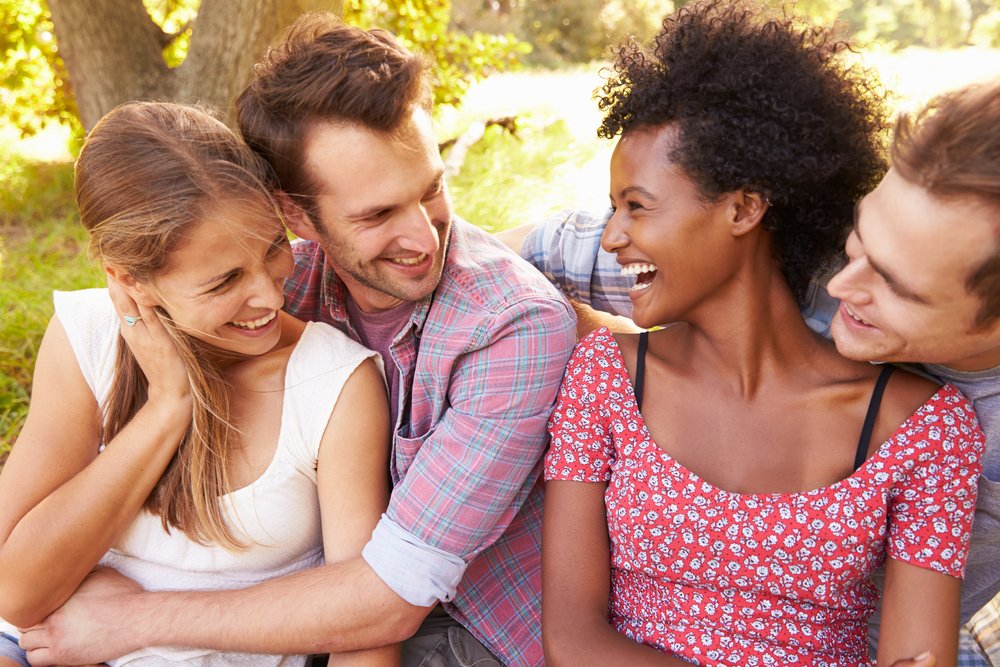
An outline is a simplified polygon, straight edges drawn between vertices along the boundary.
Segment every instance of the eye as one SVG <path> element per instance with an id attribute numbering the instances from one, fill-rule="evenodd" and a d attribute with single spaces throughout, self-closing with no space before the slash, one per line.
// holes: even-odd
<path id="1" fill-rule="evenodd" d="M 221 282 L 208 291 L 209 294 L 216 294 L 224 291 L 235 283 L 240 274 L 235 272 L 225 277 Z"/>
<path id="2" fill-rule="evenodd" d="M 636 201 L 627 201 L 626 204 L 629 210 L 632 211 L 641 210 L 645 208 L 640 202 Z"/>
<path id="3" fill-rule="evenodd" d="M 422 201 L 428 201 L 433 199 L 443 194 L 445 187 L 443 178 L 438 178 L 432 185 L 423 196 Z"/>
<path id="4" fill-rule="evenodd" d="M 377 223 L 381 222 L 387 219 L 390 215 L 392 211 L 391 209 L 382 209 L 364 218 L 364 221 L 368 222 Z"/>
<path id="5" fill-rule="evenodd" d="M 289 246 L 290 242 L 287 236 L 283 232 L 269 248 L 267 252 L 268 256 L 274 256 Z"/>

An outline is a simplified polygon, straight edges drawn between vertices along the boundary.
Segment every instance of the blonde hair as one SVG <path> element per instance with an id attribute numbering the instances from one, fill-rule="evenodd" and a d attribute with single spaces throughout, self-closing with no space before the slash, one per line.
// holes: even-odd
<path id="1" fill-rule="evenodd" d="M 172 252 L 182 243 L 187 232 L 224 201 L 248 202 L 277 219 L 277 209 L 270 195 L 274 180 L 267 165 L 222 123 L 200 108 L 168 103 L 127 103 L 111 111 L 92 129 L 77 160 L 75 188 L 82 223 L 90 234 L 91 252 L 100 260 L 130 274 L 138 282 L 149 282 L 165 267 Z M 230 389 L 217 362 L 221 352 L 179 330 L 166 310 L 158 306 L 156 311 L 186 364 L 194 400 L 192 421 L 175 454 L 145 503 L 145 508 L 161 517 L 165 531 L 177 528 L 199 544 L 216 543 L 233 549 L 243 547 L 223 518 L 219 497 L 232 490 L 228 466 L 241 438 L 230 418 Z M 147 380 L 127 345 L 119 341 L 113 385 L 104 405 L 104 442 L 109 442 L 128 424 L 147 399 Z"/>

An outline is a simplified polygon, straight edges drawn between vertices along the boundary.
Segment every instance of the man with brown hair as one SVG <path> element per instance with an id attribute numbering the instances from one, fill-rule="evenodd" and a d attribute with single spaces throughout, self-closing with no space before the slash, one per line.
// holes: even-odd
<path id="1" fill-rule="evenodd" d="M 850 261 L 823 287 L 815 282 L 802 312 L 814 330 L 832 336 L 841 354 L 857 360 L 921 364 L 926 373 L 957 386 L 973 403 L 987 439 L 970 550 L 963 587 L 961 617 L 963 624 L 1000 592 L 1000 279 L 1000 81 L 945 93 L 914 115 L 900 114 L 892 143 L 892 166 L 877 188 L 858 203 L 854 229 L 845 246 Z M 619 315 L 629 315 L 631 276 L 622 276 L 613 256 L 598 250 L 604 219 L 582 212 L 561 213 L 531 230 L 522 244 L 524 230 L 512 233 L 509 242 L 573 298 Z"/>
<path id="2" fill-rule="evenodd" d="M 393 488 L 389 505 L 361 556 L 241 590 L 206 593 L 145 593 L 107 571 L 90 578 L 66 607 L 29 634 L 33 664 L 79 664 L 112 658 L 141 645 L 201 646 L 259 653 L 346 652 L 401 642 L 403 665 L 539 665 L 543 663 L 540 633 L 540 582 L 541 458 L 548 440 L 545 428 L 576 333 L 571 307 L 543 277 L 485 233 L 454 217 L 431 124 L 429 88 L 424 64 L 384 31 L 351 29 L 325 14 L 303 16 L 256 67 L 254 79 L 237 101 L 238 121 L 248 143 L 271 163 L 279 181 L 278 196 L 287 225 L 303 240 L 295 246 L 296 268 L 285 287 L 287 309 L 300 318 L 328 322 L 383 355 L 394 427 L 390 471 Z"/>

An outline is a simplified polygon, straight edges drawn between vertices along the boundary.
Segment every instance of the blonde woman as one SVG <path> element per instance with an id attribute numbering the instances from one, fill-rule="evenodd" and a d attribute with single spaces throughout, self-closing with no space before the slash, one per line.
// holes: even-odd
<path id="1" fill-rule="evenodd" d="M 289 244 L 272 198 L 270 171 L 224 125 L 198 109 L 174 104 L 132 103 L 113 110 L 90 133 L 76 166 L 76 196 L 93 251 L 107 270 L 109 288 L 55 294 L 55 313 L 38 352 L 30 414 L 0 478 L 0 615 L 11 624 L 0 644 L 0 656 L 23 665 L 26 658 L 13 641 L 15 625 L 25 633 L 63 603 L 98 564 L 115 568 L 149 589 L 231 589 L 360 553 L 387 502 L 387 404 L 376 355 L 327 325 L 301 322 L 283 312 L 282 282 L 293 267 Z M 172 663 L 287 665 L 304 664 L 305 656 L 251 655 L 176 648 L 148 648 L 121 658 L 116 664 L 154 665 Z M 353 655 L 343 661 L 391 665 L 397 654 L 392 647 Z"/>

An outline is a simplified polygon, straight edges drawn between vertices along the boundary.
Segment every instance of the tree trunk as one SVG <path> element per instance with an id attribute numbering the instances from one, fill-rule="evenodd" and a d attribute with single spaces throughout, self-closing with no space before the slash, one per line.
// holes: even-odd
<path id="1" fill-rule="evenodd" d="M 106 113 L 121 102 L 144 99 L 181 101 L 218 108 L 231 118 L 231 102 L 249 79 L 253 65 L 263 54 L 268 45 L 302 12 L 325 9 L 340 14 L 343 0 L 203 0 L 195 24 L 188 56 L 181 66 L 171 69 L 166 66 L 162 53 L 165 35 L 150 18 L 140 0 L 48 0 L 61 56 L 65 62 L 83 126 L 88 130 Z"/>
<path id="2" fill-rule="evenodd" d="M 94 0 L 86 2 L 79 0 L 48 0 L 60 54 L 65 63 L 83 127 L 88 130 L 109 110 L 123 101 L 139 99 L 156 99 L 168 96 L 168 69 L 162 57 L 162 31 L 150 18 L 140 0 Z"/>

